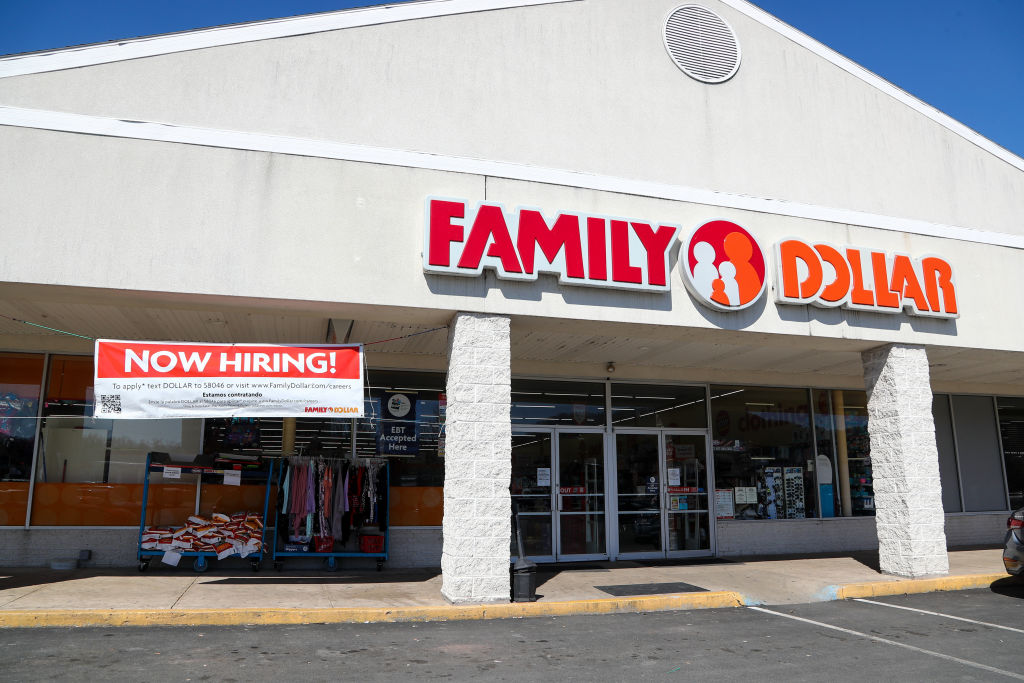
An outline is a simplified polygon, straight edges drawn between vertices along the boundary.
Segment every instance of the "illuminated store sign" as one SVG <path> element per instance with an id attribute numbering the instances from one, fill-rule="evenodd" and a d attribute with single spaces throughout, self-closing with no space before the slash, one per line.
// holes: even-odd
<path id="1" fill-rule="evenodd" d="M 823 243 L 811 244 L 792 237 L 775 245 L 776 279 L 776 299 L 779 303 L 836 307 L 885 313 L 899 313 L 906 308 L 911 315 L 951 318 L 959 317 L 951 264 L 936 256 L 913 258 L 909 255 L 849 247 L 838 247 Z"/>
<path id="2" fill-rule="evenodd" d="M 739 310 L 755 304 L 766 289 L 767 275 L 767 264 L 763 251 L 755 238 L 742 227 L 729 221 L 716 220 L 707 223 L 696 229 L 680 248 L 679 260 L 684 282 L 692 295 L 704 305 L 723 311 Z"/>
<path id="3" fill-rule="evenodd" d="M 563 284 L 669 292 L 669 258 L 680 229 L 677 225 L 651 223 L 637 220 L 561 212 L 549 220 L 540 210 L 523 208 L 510 212 L 498 204 L 484 202 L 474 206 L 463 200 L 428 198 L 426 206 L 424 262 L 425 272 L 478 277 L 485 268 L 492 268 L 503 279 L 536 280 L 540 272 L 557 274 Z"/>
<path id="4" fill-rule="evenodd" d="M 559 213 L 550 218 L 537 209 L 521 208 L 509 212 L 500 204 L 483 202 L 473 206 L 465 200 L 432 198 L 426 200 L 424 264 L 425 272 L 465 276 L 480 276 L 486 268 L 493 269 L 501 279 L 536 280 L 540 272 L 556 274 L 563 284 L 669 292 L 669 261 L 681 228 L 677 225 L 577 213 Z M 909 255 L 788 238 L 774 245 L 774 287 L 777 304 L 807 305 L 956 319 L 958 312 L 952 266 L 937 256 L 914 258 Z M 679 246 L 679 263 L 683 281 L 695 300 L 718 311 L 738 311 L 758 303 L 768 286 L 769 259 L 754 235 L 736 223 L 715 219 L 698 227 Z"/>

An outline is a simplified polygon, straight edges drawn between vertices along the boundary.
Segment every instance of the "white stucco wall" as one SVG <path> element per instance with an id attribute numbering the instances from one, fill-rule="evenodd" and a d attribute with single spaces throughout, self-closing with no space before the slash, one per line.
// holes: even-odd
<path id="1" fill-rule="evenodd" d="M 849 209 L 1023 235 L 1019 217 L 1024 207 L 1024 173 L 755 19 L 718 0 L 701 0 L 731 23 L 740 40 L 744 62 L 735 78 L 713 87 L 688 78 L 671 62 L 662 44 L 663 22 L 678 0 L 584 0 L 573 2 L 461 14 L 210 48 L 61 71 L 0 79 L 0 104 L 308 138 L 512 162 Z"/>
<path id="2" fill-rule="evenodd" d="M 1024 290 L 1024 250 L 717 207 L 463 174 L 156 142 L 0 127 L 0 140 L 9 153 L 0 156 L 0 230 L 20 247 L 0 253 L 0 276 L 5 282 L 298 301 L 430 311 L 442 324 L 453 310 L 708 330 L 723 329 L 847 342 L 896 342 L 984 349 L 1024 350 L 1024 320 L 1000 314 L 1006 304 L 996 294 Z M 716 313 L 696 304 L 683 286 L 675 258 L 671 259 L 671 293 L 638 293 L 557 285 L 554 277 L 542 276 L 537 282 L 497 282 L 492 273 L 478 279 L 424 275 L 422 263 L 424 199 L 430 194 L 484 200 L 489 200 L 556 210 L 597 213 L 681 224 L 685 232 L 712 218 L 734 219 L 757 236 L 766 252 L 775 241 L 790 236 L 920 255 L 933 253 L 949 260 L 955 269 L 961 317 L 956 321 L 774 305 L 769 291 L 762 304 L 740 312 Z"/>

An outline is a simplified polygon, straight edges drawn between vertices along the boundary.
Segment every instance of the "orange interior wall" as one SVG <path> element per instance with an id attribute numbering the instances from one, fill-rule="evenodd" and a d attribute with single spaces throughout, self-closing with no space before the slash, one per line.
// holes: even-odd
<path id="1" fill-rule="evenodd" d="M 390 487 L 389 492 L 389 526 L 441 526 L 443 516 L 443 487 Z"/>
<path id="2" fill-rule="evenodd" d="M 0 482 L 0 526 L 24 526 L 27 507 L 29 482 Z"/>

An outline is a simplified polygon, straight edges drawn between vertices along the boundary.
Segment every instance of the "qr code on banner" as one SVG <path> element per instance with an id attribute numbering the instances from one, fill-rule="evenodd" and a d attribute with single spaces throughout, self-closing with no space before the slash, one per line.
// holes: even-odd
<path id="1" fill-rule="evenodd" d="M 100 405 L 100 412 L 108 414 L 112 413 L 117 414 L 122 413 L 121 395 L 99 395 L 98 397 Z"/>

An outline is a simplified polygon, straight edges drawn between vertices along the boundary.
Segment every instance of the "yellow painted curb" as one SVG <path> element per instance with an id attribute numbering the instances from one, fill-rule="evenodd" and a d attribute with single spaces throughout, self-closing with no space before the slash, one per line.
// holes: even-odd
<path id="1" fill-rule="evenodd" d="M 1006 573 L 993 573 L 899 580 L 845 584 L 836 587 L 836 599 L 860 598 L 945 591 L 963 590 L 989 587 L 993 582 L 1007 577 Z"/>
<path id="2" fill-rule="evenodd" d="M 275 625 L 321 623 L 346 623 L 438 621 L 584 615 L 727 607 L 738 607 L 744 604 L 741 594 L 731 591 L 555 602 L 507 603 L 480 605 L 449 605 L 378 608 L 292 609 L 287 608 L 243 609 L 139 610 L 0 610 L 0 628 L 108 626 Z"/>

